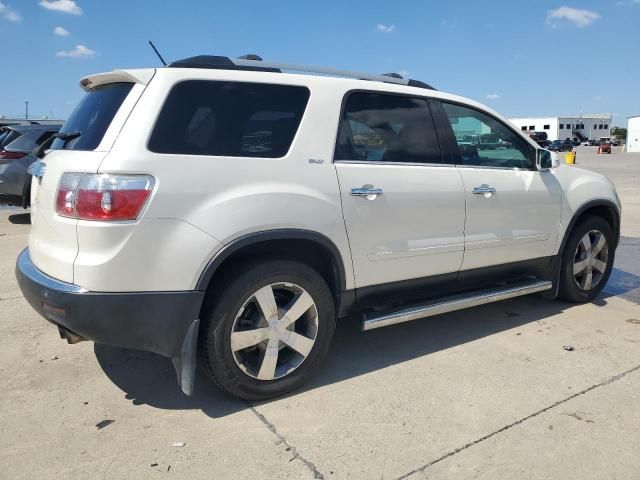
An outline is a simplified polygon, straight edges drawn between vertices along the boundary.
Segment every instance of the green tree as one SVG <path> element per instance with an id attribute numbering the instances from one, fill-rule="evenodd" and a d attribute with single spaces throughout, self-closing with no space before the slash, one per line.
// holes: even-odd
<path id="1" fill-rule="evenodd" d="M 627 136 L 627 130 L 626 128 L 618 127 L 613 127 L 611 130 L 611 135 L 621 139 L 625 139 Z"/>

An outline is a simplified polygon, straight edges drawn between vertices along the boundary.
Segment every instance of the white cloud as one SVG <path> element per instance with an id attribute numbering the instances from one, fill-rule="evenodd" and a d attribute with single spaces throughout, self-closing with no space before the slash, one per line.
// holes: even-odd
<path id="1" fill-rule="evenodd" d="M 68 32 L 65 28 L 58 26 L 59 27 L 55 27 L 54 32 L 53 30 L 54 35 L 64 37 L 69 36 L 69 30 Z"/>
<path id="2" fill-rule="evenodd" d="M 39 3 L 40 6 L 46 9 L 75 15 L 80 15 L 83 13 L 81 8 L 78 6 L 74 0 L 41 0 Z"/>
<path id="3" fill-rule="evenodd" d="M 575 9 L 567 6 L 563 6 L 554 10 L 549 10 L 547 14 L 547 23 L 552 25 L 554 21 L 565 20 L 581 28 L 589 25 L 602 16 L 594 11 L 583 9 Z"/>
<path id="4" fill-rule="evenodd" d="M 391 24 L 393 25 L 378 24 L 376 27 L 377 31 L 384 33 L 390 33 L 394 31 L 395 29 L 395 25 Z"/>
<path id="5" fill-rule="evenodd" d="M 486 95 L 486 98 L 490 100 L 495 100 L 500 98 L 500 95 L 495 93 L 491 93 Z"/>
<path id="6" fill-rule="evenodd" d="M 58 51 L 55 56 L 61 57 L 82 58 L 86 58 L 94 56 L 96 52 L 81 44 L 75 46 L 75 48 L 65 51 Z"/>
<path id="7" fill-rule="evenodd" d="M 3 4 L 0 0 L 0 18 L 12 22 L 18 22 L 21 20 L 21 16 L 19 12 L 15 10 L 9 5 Z"/>

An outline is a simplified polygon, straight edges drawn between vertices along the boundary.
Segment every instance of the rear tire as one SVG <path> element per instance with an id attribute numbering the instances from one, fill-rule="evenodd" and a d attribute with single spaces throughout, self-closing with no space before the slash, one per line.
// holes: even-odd
<path id="1" fill-rule="evenodd" d="M 562 257 L 559 288 L 559 298 L 567 301 L 580 303 L 591 301 L 602 291 L 610 276 L 615 258 L 614 235 L 610 225 L 603 218 L 594 216 L 583 220 L 573 229 L 567 242 Z"/>
<path id="2" fill-rule="evenodd" d="M 332 294 L 322 276 L 308 265 L 288 260 L 268 260 L 240 265 L 217 281 L 204 310 L 199 352 L 208 375 L 219 388 L 232 395 L 247 400 L 262 400 L 284 394 L 301 386 L 315 373 L 329 350 L 335 327 L 336 313 Z"/>

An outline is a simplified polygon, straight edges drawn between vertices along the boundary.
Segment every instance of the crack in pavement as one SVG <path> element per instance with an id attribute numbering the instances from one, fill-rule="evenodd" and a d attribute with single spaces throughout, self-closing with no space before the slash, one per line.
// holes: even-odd
<path id="1" fill-rule="evenodd" d="M 20 294 L 19 296 L 9 297 L 0 297 L 0 301 L 12 300 L 22 298 L 22 297 Z"/>
<path id="2" fill-rule="evenodd" d="M 248 407 L 265 426 L 275 435 L 278 440 L 277 444 L 282 444 L 286 446 L 286 451 L 290 452 L 294 457 L 289 461 L 297 460 L 301 461 L 313 474 L 315 479 L 324 480 L 324 476 L 316 467 L 313 463 L 305 458 L 298 452 L 296 448 L 290 445 L 284 436 L 279 433 L 276 428 L 264 415 L 257 411 L 255 407 L 251 403 L 247 402 Z"/>
<path id="3" fill-rule="evenodd" d="M 585 394 L 597 388 L 608 385 L 621 379 L 627 375 L 640 369 L 640 364 L 634 367 L 597 384 L 595 384 L 581 391 L 571 395 L 548 406 L 509 424 L 484 436 L 479 438 L 451 451 L 432 461 L 420 467 L 397 478 L 397 480 L 403 480 L 419 472 L 423 472 L 428 468 L 465 450 L 522 423 L 569 401 L 577 397 Z"/>

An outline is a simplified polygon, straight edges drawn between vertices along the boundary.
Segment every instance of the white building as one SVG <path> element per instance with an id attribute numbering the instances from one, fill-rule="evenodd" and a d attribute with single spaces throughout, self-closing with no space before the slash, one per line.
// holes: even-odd
<path id="1" fill-rule="evenodd" d="M 628 121 L 627 132 L 627 137 L 626 152 L 640 152 L 640 115 L 637 116 L 629 117 Z"/>
<path id="2" fill-rule="evenodd" d="M 563 140 L 568 139 L 580 141 L 593 140 L 597 140 L 602 137 L 610 137 L 612 114 L 586 114 L 585 115 L 548 117 L 529 117 L 509 118 L 510 122 L 525 133 L 532 134 L 535 132 L 546 132 L 549 140 Z"/>

